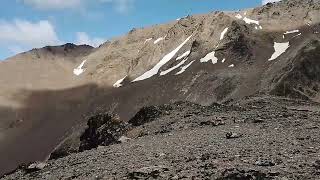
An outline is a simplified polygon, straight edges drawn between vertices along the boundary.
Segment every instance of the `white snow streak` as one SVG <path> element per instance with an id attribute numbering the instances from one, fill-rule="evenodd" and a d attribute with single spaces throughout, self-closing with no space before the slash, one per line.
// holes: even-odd
<path id="1" fill-rule="evenodd" d="M 191 61 L 190 63 L 182 67 L 180 71 L 175 74 L 177 75 L 181 74 L 186 71 L 186 69 L 190 67 L 194 61 Z"/>
<path id="2" fill-rule="evenodd" d="M 298 32 L 301 32 L 298 30 L 294 30 L 290 31 L 286 31 L 284 34 L 283 32 L 283 39 L 286 37 L 284 36 L 288 34 L 300 33 L 298 34 L 292 37 L 292 38 L 302 35 L 300 34 L 303 34 Z"/>
<path id="3" fill-rule="evenodd" d="M 178 60 L 183 59 L 183 58 L 188 56 L 191 52 L 190 50 L 188 51 L 187 51 L 175 59 Z"/>
<path id="4" fill-rule="evenodd" d="M 222 61 L 223 64 L 226 60 L 225 57 Z"/>
<path id="5" fill-rule="evenodd" d="M 286 31 L 284 34 L 284 35 L 288 34 L 297 33 L 301 32 L 298 30 L 294 30 L 290 31 Z"/>
<path id="6" fill-rule="evenodd" d="M 289 47 L 289 42 L 283 43 L 276 43 L 275 41 L 274 46 L 275 51 L 271 57 L 268 61 L 271 61 L 276 59 L 277 58 L 286 51 Z"/>
<path id="7" fill-rule="evenodd" d="M 229 28 L 228 27 L 224 29 L 220 36 L 220 40 L 223 40 L 225 35 L 227 32 Z"/>
<path id="8" fill-rule="evenodd" d="M 162 58 L 153 68 L 146 72 L 145 73 L 134 80 L 131 82 L 134 82 L 144 80 L 149 78 L 157 74 L 160 68 L 165 64 L 171 60 L 176 54 L 189 40 L 192 36 L 191 34 L 182 44 L 181 44 L 175 49 L 171 52 Z"/>
<path id="9" fill-rule="evenodd" d="M 113 87 L 118 88 L 122 86 L 122 84 L 123 80 L 128 76 L 125 76 L 125 77 L 117 81 L 116 82 L 113 86 Z"/>
<path id="10" fill-rule="evenodd" d="M 178 68 L 185 63 L 188 59 L 188 58 L 185 59 L 181 61 L 181 62 L 176 65 L 172 67 L 167 70 L 161 72 L 160 75 L 161 76 L 165 75 Z"/>
<path id="11" fill-rule="evenodd" d="M 216 58 L 215 55 L 215 51 L 214 51 L 210 53 L 209 53 L 203 58 L 200 59 L 201 64 L 202 63 L 207 62 L 211 60 L 213 64 L 216 64 L 218 60 L 217 56 Z"/>
<path id="12" fill-rule="evenodd" d="M 234 67 L 234 64 L 232 64 L 227 67 L 231 67 L 230 68 Z"/>
<path id="13" fill-rule="evenodd" d="M 164 37 L 162 37 L 158 38 L 158 39 L 154 41 L 154 44 L 156 44 L 161 41 L 164 40 Z"/>
<path id="14" fill-rule="evenodd" d="M 298 34 L 292 37 L 293 38 L 297 37 L 303 34 L 301 33 Z"/>
<path id="15" fill-rule="evenodd" d="M 78 76 L 84 72 L 85 70 L 86 69 L 82 69 L 86 61 L 85 59 L 78 67 L 73 70 L 73 73 Z"/>
<path id="16" fill-rule="evenodd" d="M 150 38 L 146 39 L 144 43 L 146 43 L 152 40 L 154 38 Z"/>

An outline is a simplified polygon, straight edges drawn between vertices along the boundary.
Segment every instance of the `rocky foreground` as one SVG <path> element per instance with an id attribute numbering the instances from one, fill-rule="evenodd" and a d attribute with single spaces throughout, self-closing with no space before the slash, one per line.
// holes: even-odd
<path id="1" fill-rule="evenodd" d="M 140 111 L 130 125 L 131 129 L 118 139 L 118 143 L 107 146 L 99 146 L 94 149 L 77 153 L 41 164 L 32 171 L 27 168 L 21 168 L 12 174 L 3 177 L 3 179 L 218 179 L 222 180 L 247 179 L 320 179 L 320 136 L 319 132 L 320 124 L 320 104 L 304 101 L 264 96 L 246 98 L 236 103 L 230 102 L 226 105 L 214 104 L 207 107 L 190 103 L 182 102 L 161 106 L 145 108 Z"/>

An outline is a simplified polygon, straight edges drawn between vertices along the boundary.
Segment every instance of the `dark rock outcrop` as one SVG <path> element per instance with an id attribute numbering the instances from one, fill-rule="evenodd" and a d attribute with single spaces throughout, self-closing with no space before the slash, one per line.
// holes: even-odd
<path id="1" fill-rule="evenodd" d="M 118 116 L 114 116 L 107 114 L 99 114 L 95 116 L 94 116 L 89 119 L 87 125 L 89 126 L 81 136 L 80 139 L 81 143 L 80 144 L 79 151 L 90 150 L 90 149 L 97 148 L 99 145 L 103 146 L 107 146 L 113 144 L 118 143 L 118 139 L 128 130 L 130 126 L 126 123 L 122 122 L 121 121 Z"/>
<path id="2" fill-rule="evenodd" d="M 151 106 L 149 107 L 145 107 L 140 110 L 133 118 L 129 120 L 129 123 L 133 125 L 134 126 L 139 126 L 152 121 L 153 120 L 165 114 L 167 114 L 165 113 L 171 110 L 170 106 L 163 106 L 159 107 L 155 106 Z"/>

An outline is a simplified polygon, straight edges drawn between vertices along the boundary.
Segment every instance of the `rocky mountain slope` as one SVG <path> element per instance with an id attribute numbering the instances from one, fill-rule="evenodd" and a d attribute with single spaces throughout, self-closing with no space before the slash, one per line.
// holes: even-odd
<path id="1" fill-rule="evenodd" d="M 212 12 L 208 14 L 188 16 L 167 24 L 132 30 L 126 35 L 107 42 L 97 48 L 68 44 L 57 47 L 46 47 L 21 54 L 0 63 L 1 82 L 0 95 L 1 114 L 0 129 L 0 175 L 16 168 L 19 164 L 46 160 L 53 151 L 66 148 L 66 152 L 78 152 L 80 139 L 87 126 L 88 118 L 100 114 L 117 114 L 117 121 L 134 124 L 130 121 L 142 107 L 183 101 L 187 101 L 203 105 L 210 105 L 214 103 L 241 102 L 246 96 L 267 94 L 320 102 L 320 52 L 320 0 L 284 0 L 280 2 L 237 12 Z"/>
<path id="2" fill-rule="evenodd" d="M 316 179 L 320 178 L 319 169 L 319 132 L 320 104 L 311 102 L 264 96 L 246 98 L 235 104 L 224 105 L 214 104 L 210 106 L 203 106 L 191 103 L 180 102 L 158 106 L 147 107 L 142 110 L 127 124 L 133 127 L 117 139 L 117 143 L 109 146 L 99 146 L 95 149 L 74 154 L 66 157 L 48 161 L 45 167 L 37 170 L 22 168 L 13 174 L 4 177 L 3 179 L 208 179 L 231 180 L 272 179 Z M 97 122 L 104 122 L 96 116 L 92 117 Z M 97 126 L 95 130 L 99 131 L 105 127 Z M 113 127 L 119 127 L 115 123 Z"/>

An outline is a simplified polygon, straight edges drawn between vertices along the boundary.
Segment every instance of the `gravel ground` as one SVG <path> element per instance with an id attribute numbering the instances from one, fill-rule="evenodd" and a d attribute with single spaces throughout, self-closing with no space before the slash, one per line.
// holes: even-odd
<path id="1" fill-rule="evenodd" d="M 319 131 L 320 125 L 320 105 L 312 102 L 294 100 L 263 96 L 264 97 L 250 97 L 234 104 L 230 101 L 229 105 L 220 105 L 216 104 L 206 107 L 194 104 L 182 102 L 168 105 L 159 106 L 158 109 L 163 111 L 162 115 L 147 120 L 151 122 L 135 126 L 133 130 L 126 135 L 132 137 L 125 142 L 104 147 L 100 146 L 96 149 L 74 154 L 55 160 L 50 160 L 44 169 L 34 172 L 27 172 L 22 168 L 2 179 L 219 179 L 223 180 L 276 179 L 282 180 L 295 179 L 320 179 L 320 135 Z M 139 132 L 137 137 L 132 136 L 133 132 Z"/>

